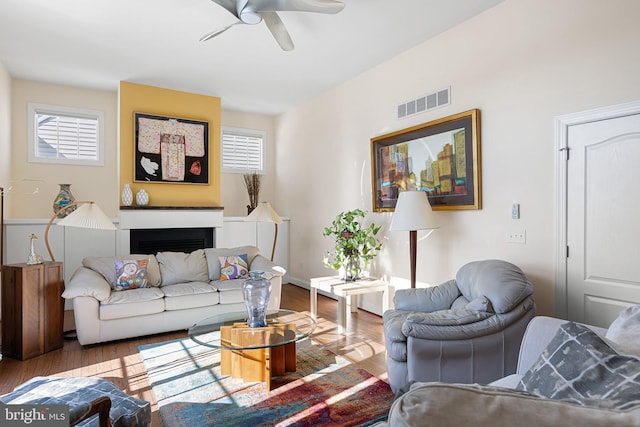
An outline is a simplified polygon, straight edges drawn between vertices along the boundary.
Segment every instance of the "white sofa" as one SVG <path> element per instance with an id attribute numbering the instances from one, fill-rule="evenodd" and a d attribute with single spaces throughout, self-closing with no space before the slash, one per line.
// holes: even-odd
<path id="1" fill-rule="evenodd" d="M 561 425 L 587 427 L 613 426 L 620 427 L 640 426 L 640 408 L 638 404 L 640 367 L 637 350 L 639 343 L 638 330 L 623 326 L 622 331 L 631 332 L 633 338 L 620 341 L 612 341 L 611 330 L 586 325 L 599 336 L 609 338 L 606 342 L 613 350 L 597 363 L 589 360 L 583 352 L 569 351 L 579 346 L 564 346 L 549 355 L 549 348 L 556 348 L 553 343 L 558 339 L 556 334 L 567 321 L 538 315 L 529 323 L 522 341 L 516 373 L 493 382 L 486 386 L 475 384 L 450 384 L 438 382 L 415 382 L 410 390 L 395 400 L 390 410 L 388 423 L 377 423 L 376 427 L 386 426 L 401 427 L 432 425 L 436 426 L 487 425 L 494 427 L 526 426 L 535 427 L 549 427 Z M 542 396 L 545 390 L 536 390 L 529 394 L 515 389 L 536 375 L 540 378 L 548 377 L 546 391 L 558 395 L 551 398 Z M 613 388 L 620 387 L 612 382 L 600 383 L 600 379 L 606 377 L 607 370 L 621 369 L 621 364 L 626 364 L 622 369 L 625 391 L 613 397 Z M 600 346 L 592 336 L 574 336 L 564 333 L 565 344 L 571 342 L 584 344 L 586 349 Z M 580 389 L 582 393 L 590 395 L 591 399 L 567 398 L 570 388 Z M 571 382 L 565 382 L 561 377 L 572 372 L 583 372 Z M 591 387 L 608 390 L 602 397 L 581 387 Z M 551 365 L 558 367 L 558 375 L 540 367 L 543 360 L 548 361 L 545 368 Z M 625 345 L 625 340 L 634 344 L 636 350 L 632 351 Z M 597 349 L 591 356 L 597 359 L 603 354 Z M 613 401 L 619 406 L 622 401 L 623 409 L 613 409 Z"/>
<path id="2" fill-rule="evenodd" d="M 189 254 L 178 252 L 160 252 L 156 255 L 131 255 L 120 257 L 87 257 L 66 285 L 62 297 L 73 300 L 76 331 L 79 343 L 85 345 L 158 333 L 186 329 L 202 319 L 223 313 L 246 310 L 241 289 L 244 279 L 220 280 L 221 265 L 219 257 L 246 254 L 249 270 L 260 270 L 270 277 L 272 288 L 268 309 L 279 309 L 280 305 L 282 277 L 285 271 L 260 254 L 258 248 L 253 245 L 233 248 L 211 248 L 195 251 Z M 115 290 L 116 272 L 115 259 L 148 259 L 148 287 L 126 290 Z"/>

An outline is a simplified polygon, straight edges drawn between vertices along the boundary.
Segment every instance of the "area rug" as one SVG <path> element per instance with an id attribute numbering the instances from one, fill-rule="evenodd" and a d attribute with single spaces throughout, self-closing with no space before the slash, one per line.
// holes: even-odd
<path id="1" fill-rule="evenodd" d="M 264 383 L 246 382 L 220 374 L 220 352 L 200 345 L 188 338 L 138 347 L 165 427 L 194 426 L 323 426 L 367 426 L 385 420 L 394 397 L 387 383 L 316 344 L 308 340 L 297 343 L 297 372 L 272 379 L 272 391 L 267 391 Z"/>

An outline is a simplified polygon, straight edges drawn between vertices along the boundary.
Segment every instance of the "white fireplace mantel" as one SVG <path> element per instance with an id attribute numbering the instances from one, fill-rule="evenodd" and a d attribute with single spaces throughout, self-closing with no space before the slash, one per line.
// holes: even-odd
<path id="1" fill-rule="evenodd" d="M 130 231 L 137 229 L 197 228 L 213 228 L 213 236 L 214 246 L 218 246 L 222 238 L 221 230 L 224 223 L 223 208 L 219 207 L 165 207 L 153 206 L 151 207 L 121 207 L 119 214 L 120 218 L 119 225 L 120 237 L 117 251 L 118 255 L 128 254 L 130 246 Z"/>

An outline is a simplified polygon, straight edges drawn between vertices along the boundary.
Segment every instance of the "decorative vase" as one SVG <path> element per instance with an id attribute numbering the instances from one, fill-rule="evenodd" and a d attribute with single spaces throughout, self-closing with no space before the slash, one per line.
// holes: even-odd
<path id="1" fill-rule="evenodd" d="M 129 184 L 125 182 L 124 187 L 122 193 L 121 199 L 123 207 L 124 206 L 131 206 L 133 202 L 133 194 Z"/>
<path id="2" fill-rule="evenodd" d="M 356 281 L 360 278 L 361 268 L 361 261 L 359 255 L 354 255 L 349 257 L 348 256 L 346 263 L 343 265 L 344 269 L 344 276 L 343 280 L 348 281 Z"/>
<path id="3" fill-rule="evenodd" d="M 249 271 L 250 278 L 245 281 L 242 288 L 245 303 L 248 313 L 248 321 L 247 323 L 249 327 L 263 327 L 267 326 L 266 317 L 266 312 L 271 291 L 271 281 L 263 277 L 263 271 Z"/>
<path id="4" fill-rule="evenodd" d="M 71 192 L 70 187 L 71 184 L 59 184 L 60 188 L 59 192 L 54 201 L 53 205 L 53 209 L 54 213 L 56 213 L 58 218 L 64 218 L 75 210 L 77 206 L 73 206 L 61 212 L 60 211 L 68 205 L 75 202 L 75 198 Z"/>
<path id="5" fill-rule="evenodd" d="M 149 201 L 149 196 L 145 189 L 141 189 L 136 195 L 136 204 L 139 206 L 144 206 L 148 205 Z"/>

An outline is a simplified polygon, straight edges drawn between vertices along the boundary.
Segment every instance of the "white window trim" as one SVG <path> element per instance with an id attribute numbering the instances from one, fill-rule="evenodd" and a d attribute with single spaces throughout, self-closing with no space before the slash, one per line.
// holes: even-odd
<path id="1" fill-rule="evenodd" d="M 39 163 L 96 166 L 104 166 L 104 112 L 95 110 L 74 108 L 28 102 L 28 162 Z M 36 147 L 37 143 L 36 138 L 36 125 L 35 117 L 36 113 L 45 113 L 53 115 L 63 115 L 65 114 L 77 117 L 84 117 L 94 119 L 98 121 L 97 150 L 98 160 L 76 159 L 68 159 L 36 157 Z"/>
<path id="2" fill-rule="evenodd" d="M 232 173 L 243 174 L 256 172 L 261 175 L 266 175 L 267 171 L 266 157 L 266 150 L 267 140 L 265 131 L 243 128 L 230 127 L 226 126 L 221 126 L 220 141 L 220 151 L 221 173 Z M 243 135 L 262 138 L 262 169 L 260 170 L 245 168 L 225 168 L 223 165 L 223 154 L 224 144 L 223 140 L 225 132 L 234 134 Z"/>

